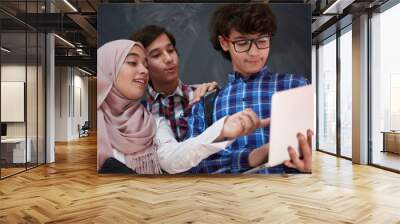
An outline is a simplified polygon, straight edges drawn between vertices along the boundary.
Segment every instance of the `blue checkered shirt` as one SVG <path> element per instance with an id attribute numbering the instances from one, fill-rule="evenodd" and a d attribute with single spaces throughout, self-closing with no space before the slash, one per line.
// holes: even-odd
<path id="1" fill-rule="evenodd" d="M 229 74 L 229 83 L 220 90 L 214 104 L 213 118 L 213 122 L 227 115 L 231 115 L 237 112 L 243 111 L 246 108 L 250 108 L 261 118 L 266 118 L 270 117 L 272 95 L 276 92 L 302 86 L 309 84 L 303 76 L 290 74 L 282 74 L 272 73 L 265 67 L 258 73 L 253 75 L 246 79 L 238 73 L 233 73 Z M 250 169 L 248 158 L 251 151 L 269 142 L 269 127 L 257 129 L 250 135 L 237 138 L 228 148 L 208 157 L 195 167 L 187 172 L 191 173 L 240 173 Z M 201 101 L 192 107 L 192 114 L 188 122 L 189 130 L 188 128 L 187 138 L 194 137 L 202 133 L 205 129 L 204 102 Z M 273 173 L 292 172 L 294 170 L 279 164 L 278 166 L 259 171 L 259 173 Z"/>

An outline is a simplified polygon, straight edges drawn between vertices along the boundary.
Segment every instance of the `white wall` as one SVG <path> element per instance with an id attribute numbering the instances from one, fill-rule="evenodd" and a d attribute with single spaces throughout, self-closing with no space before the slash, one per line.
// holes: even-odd
<path id="1" fill-rule="evenodd" d="M 68 113 L 69 105 L 69 96 L 68 96 L 70 79 L 68 71 L 69 71 L 67 67 L 56 67 L 55 70 L 55 141 L 68 141 L 68 123 L 69 111 Z"/>
<path id="2" fill-rule="evenodd" d="M 80 89 L 80 99 L 76 97 L 78 96 L 76 95 L 74 96 L 75 104 L 79 106 L 81 110 L 81 114 L 79 111 L 77 107 L 75 105 L 75 115 L 74 120 L 73 127 L 77 127 L 78 124 L 83 125 L 85 121 L 88 121 L 88 77 L 86 76 L 84 77 L 80 75 L 83 73 L 78 73 L 78 75 L 76 75 L 76 71 L 75 69 L 74 84 L 75 88 L 75 92 L 73 93 L 77 94 L 77 90 Z M 74 136 L 78 136 L 77 128 L 73 129 Z M 78 103 L 77 100 L 81 100 Z"/>
<path id="3" fill-rule="evenodd" d="M 56 122 L 56 130 L 55 141 L 67 141 L 79 138 L 78 128 L 78 124 L 83 125 L 88 119 L 88 78 L 81 72 L 75 68 L 67 67 L 56 67 L 56 83 L 55 104 L 56 110 L 55 116 Z M 81 107 L 81 114 L 79 108 L 79 107 Z"/>

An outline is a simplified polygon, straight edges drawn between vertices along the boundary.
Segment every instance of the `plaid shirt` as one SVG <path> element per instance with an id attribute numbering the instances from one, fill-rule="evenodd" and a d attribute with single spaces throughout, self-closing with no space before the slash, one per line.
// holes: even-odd
<path id="1" fill-rule="evenodd" d="M 270 117 L 272 96 L 275 92 L 297 87 L 307 85 L 307 81 L 303 76 L 288 74 L 275 74 L 270 72 L 264 67 L 260 72 L 251 76 L 247 80 L 237 73 L 233 73 L 229 74 L 229 83 L 221 89 L 215 101 L 213 115 L 213 122 L 227 115 L 231 115 L 237 112 L 243 111 L 246 108 L 250 108 L 261 118 L 266 118 Z M 256 129 L 251 135 L 240 137 L 225 150 L 212 155 L 203 161 L 197 166 L 188 171 L 191 173 L 241 173 L 251 168 L 248 162 L 248 158 L 251 151 L 269 142 L 269 127 Z M 197 136 L 205 130 L 204 102 L 199 102 L 192 107 L 192 115 L 189 120 L 188 138 Z M 277 166 L 259 171 L 262 173 L 272 173 L 293 172 L 297 172 L 297 170 L 291 169 L 282 165 Z"/>
<path id="2" fill-rule="evenodd" d="M 153 115 L 165 117 L 168 120 L 173 131 L 176 139 L 180 142 L 185 138 L 188 127 L 188 119 L 191 113 L 191 107 L 189 103 L 193 98 L 193 94 L 196 88 L 196 85 L 185 85 L 180 80 L 177 89 L 170 95 L 166 96 L 162 93 L 156 92 L 149 84 L 148 89 L 148 95 L 146 104 L 147 108 Z"/>

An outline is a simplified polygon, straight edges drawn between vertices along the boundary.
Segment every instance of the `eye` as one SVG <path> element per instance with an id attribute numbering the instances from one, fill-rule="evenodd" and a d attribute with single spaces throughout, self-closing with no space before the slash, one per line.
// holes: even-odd
<path id="1" fill-rule="evenodd" d="M 258 42 L 256 43 L 261 44 L 267 44 L 267 40 L 265 39 L 261 39 L 256 41 Z"/>
<path id="2" fill-rule="evenodd" d="M 138 63 L 135 61 L 129 61 L 126 63 L 132 66 L 137 66 Z"/>
<path id="3" fill-rule="evenodd" d="M 159 53 L 153 53 L 155 54 L 151 54 L 150 57 L 153 58 L 158 58 L 162 55 Z"/>
<path id="4" fill-rule="evenodd" d="M 235 41 L 234 43 L 239 46 L 245 46 L 249 44 L 249 40 L 237 40 L 239 41 Z"/>
<path id="5" fill-rule="evenodd" d="M 170 53 L 174 53 L 175 51 L 175 49 L 174 48 L 171 48 L 167 49 L 167 52 Z"/>

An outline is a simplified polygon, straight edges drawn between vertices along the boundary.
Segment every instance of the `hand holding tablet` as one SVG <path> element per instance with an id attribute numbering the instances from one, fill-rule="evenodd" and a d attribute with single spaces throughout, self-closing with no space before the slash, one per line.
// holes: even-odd
<path id="1" fill-rule="evenodd" d="M 256 170 L 267 167 L 272 167 L 283 163 L 289 167 L 295 168 L 302 172 L 311 172 L 311 155 L 312 139 L 314 123 L 314 96 L 312 86 L 308 86 L 300 87 L 284 91 L 276 92 L 272 97 L 270 137 L 267 163 L 253 169 L 247 172 L 253 172 Z"/>

